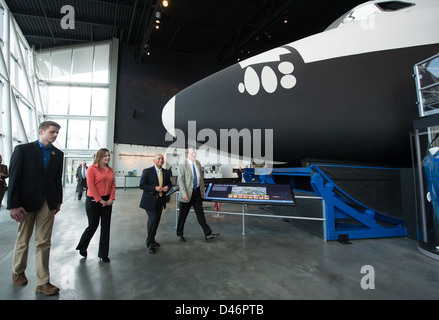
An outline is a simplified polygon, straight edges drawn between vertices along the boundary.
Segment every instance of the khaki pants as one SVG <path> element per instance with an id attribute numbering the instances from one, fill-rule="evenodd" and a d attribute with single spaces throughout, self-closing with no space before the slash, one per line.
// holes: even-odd
<path id="1" fill-rule="evenodd" d="M 36 248 L 35 253 L 35 266 L 37 281 L 37 285 L 42 285 L 48 283 L 50 279 L 49 272 L 49 259 L 51 242 L 51 238 L 54 221 L 55 211 L 49 209 L 46 201 L 44 201 L 43 206 L 37 211 L 28 213 L 24 215 L 24 221 L 18 224 L 18 236 L 15 245 L 12 266 L 12 272 L 18 274 L 24 272 L 27 266 L 29 243 L 35 225 L 35 244 Z"/>

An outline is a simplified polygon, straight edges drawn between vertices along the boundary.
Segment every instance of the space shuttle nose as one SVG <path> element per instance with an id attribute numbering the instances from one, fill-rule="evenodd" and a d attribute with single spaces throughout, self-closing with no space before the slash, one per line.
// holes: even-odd
<path id="1" fill-rule="evenodd" d="M 167 131 L 167 132 L 173 136 L 175 136 L 175 96 L 173 96 L 164 107 L 162 111 L 162 121 L 163 125 Z"/>

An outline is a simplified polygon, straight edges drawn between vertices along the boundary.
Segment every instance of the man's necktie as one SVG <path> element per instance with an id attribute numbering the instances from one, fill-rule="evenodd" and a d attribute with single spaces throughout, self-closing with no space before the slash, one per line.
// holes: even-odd
<path id="1" fill-rule="evenodd" d="M 196 189 L 197 187 L 197 176 L 195 168 L 195 164 L 194 163 L 192 164 L 193 170 L 193 189 Z"/>
<path id="2" fill-rule="evenodd" d="M 163 170 L 159 169 L 159 186 L 162 187 L 163 187 L 163 180 L 162 171 Z M 159 196 L 162 197 L 163 193 L 161 192 L 160 191 Z"/>

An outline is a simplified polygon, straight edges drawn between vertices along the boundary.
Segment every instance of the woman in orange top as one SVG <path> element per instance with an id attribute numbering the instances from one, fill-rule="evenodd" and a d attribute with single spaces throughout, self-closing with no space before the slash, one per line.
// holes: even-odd
<path id="1" fill-rule="evenodd" d="M 76 249 L 82 256 L 86 257 L 88 246 L 93 236 L 99 225 L 99 220 L 101 223 L 101 229 L 98 256 L 103 262 L 110 262 L 109 256 L 110 225 L 113 201 L 115 200 L 115 182 L 113 169 L 109 166 L 110 156 L 110 151 L 104 148 L 97 151 L 93 165 L 89 167 L 86 173 L 87 185 L 87 194 L 85 206 L 89 224 L 82 235 L 79 243 Z"/>

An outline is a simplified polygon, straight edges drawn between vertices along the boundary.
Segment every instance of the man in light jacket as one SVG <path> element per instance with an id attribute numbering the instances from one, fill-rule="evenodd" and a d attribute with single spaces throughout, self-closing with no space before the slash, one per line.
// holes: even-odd
<path id="1" fill-rule="evenodd" d="M 198 221 L 204 232 L 206 242 L 210 242 L 212 239 L 216 238 L 219 234 L 212 233 L 212 231 L 206 221 L 203 209 L 203 199 L 205 195 L 204 176 L 201 166 L 198 160 L 196 160 L 196 153 L 194 148 L 188 148 L 186 151 L 186 158 L 183 164 L 179 164 L 178 183 L 180 192 L 179 196 L 180 208 L 177 225 L 177 234 L 179 241 L 184 242 L 186 241 L 184 237 L 184 226 L 186 219 L 191 207 L 193 207 Z"/>

